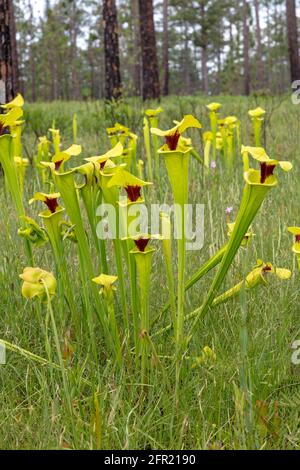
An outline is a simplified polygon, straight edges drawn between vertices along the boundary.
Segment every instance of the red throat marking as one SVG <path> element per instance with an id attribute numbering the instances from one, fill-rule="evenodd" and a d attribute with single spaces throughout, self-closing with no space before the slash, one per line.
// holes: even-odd
<path id="1" fill-rule="evenodd" d="M 145 239 L 141 238 L 141 239 L 134 240 L 135 243 L 137 247 L 140 252 L 145 252 L 145 250 L 149 242 L 149 239 Z"/>

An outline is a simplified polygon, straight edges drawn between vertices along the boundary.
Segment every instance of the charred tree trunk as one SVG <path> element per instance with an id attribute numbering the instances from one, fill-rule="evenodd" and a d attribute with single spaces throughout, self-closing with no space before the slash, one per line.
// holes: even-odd
<path id="1" fill-rule="evenodd" d="M 16 37 L 14 13 L 13 3 L 12 0 L 0 0 L 0 102 L 3 103 L 12 100 L 17 93 L 18 89 L 18 63 L 17 58 Z"/>
<path id="2" fill-rule="evenodd" d="M 251 80 L 250 75 L 250 71 L 249 48 L 249 26 L 248 22 L 249 10 L 248 4 L 246 0 L 243 0 L 242 8 L 243 18 L 243 44 L 244 66 L 244 94 L 247 96 L 251 95 L 250 94 L 250 82 Z"/>
<path id="3" fill-rule="evenodd" d="M 165 97 L 169 95 L 169 42 L 168 19 L 168 0 L 163 0 L 163 68 L 163 74 L 162 93 Z"/>
<path id="4" fill-rule="evenodd" d="M 104 0 L 103 3 L 104 36 L 105 62 L 105 75 L 106 91 L 105 96 L 107 100 L 118 99 L 122 96 L 122 89 L 120 69 L 119 44 L 118 27 L 117 12 L 115 0 Z"/>
<path id="5" fill-rule="evenodd" d="M 293 82 L 300 79 L 300 71 L 299 48 L 298 37 L 297 22 L 296 11 L 295 0 L 286 0 L 287 29 L 288 33 L 289 58 L 290 60 L 291 82 Z"/>
<path id="6" fill-rule="evenodd" d="M 139 0 L 139 10 L 140 22 L 141 40 L 142 56 L 143 78 L 143 100 L 152 99 L 160 99 L 160 88 L 157 55 L 154 23 L 153 4 L 153 0 Z"/>

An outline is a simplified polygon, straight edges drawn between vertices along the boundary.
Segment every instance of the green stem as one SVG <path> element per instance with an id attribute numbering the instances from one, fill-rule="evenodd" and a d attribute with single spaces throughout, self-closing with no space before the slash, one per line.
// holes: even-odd
<path id="1" fill-rule="evenodd" d="M 195 328 L 199 320 L 206 315 L 219 289 L 238 250 L 247 231 L 258 211 L 267 193 L 271 186 L 265 185 L 255 185 L 246 183 L 244 190 L 239 212 L 237 218 L 236 222 L 225 253 L 218 271 L 209 290 L 207 297 L 202 307 L 199 309 L 197 317 L 192 327 L 192 332 Z"/>
<path id="2" fill-rule="evenodd" d="M 203 277 L 215 267 L 220 263 L 227 249 L 227 245 L 225 245 L 211 258 L 198 270 L 194 274 L 185 285 L 185 291 L 187 291 L 191 288 Z M 163 315 L 170 307 L 170 302 L 165 304 L 162 310 L 157 317 L 153 320 L 152 326 L 157 323 Z"/>

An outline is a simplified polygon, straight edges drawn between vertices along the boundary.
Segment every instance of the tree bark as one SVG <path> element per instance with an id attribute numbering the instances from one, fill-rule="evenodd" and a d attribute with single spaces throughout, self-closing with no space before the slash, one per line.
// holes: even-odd
<path id="1" fill-rule="evenodd" d="M 11 101 L 14 98 L 18 91 L 18 66 L 16 42 L 16 38 L 15 23 L 13 3 L 12 0 L 0 0 L 0 103 Z"/>
<path id="2" fill-rule="evenodd" d="M 130 6 L 131 4 L 132 28 L 132 33 L 133 39 L 132 37 L 133 51 L 133 75 L 134 93 L 137 97 L 141 95 L 141 64 L 140 41 L 139 15 L 138 0 L 131 0 Z"/>
<path id="3" fill-rule="evenodd" d="M 169 94 L 169 42 L 168 19 L 168 0 L 163 0 L 163 67 L 162 65 L 163 71 L 163 77 L 162 92 L 163 96 L 168 96 Z"/>
<path id="4" fill-rule="evenodd" d="M 122 96 L 122 87 L 120 69 L 119 44 L 118 25 L 116 4 L 115 0 L 104 0 L 103 3 L 104 36 L 105 62 L 105 71 L 106 93 L 105 95 L 107 100 L 118 99 Z"/>
<path id="5" fill-rule="evenodd" d="M 35 102 L 36 100 L 37 93 L 36 92 L 36 67 L 35 58 L 34 37 L 34 29 L 32 28 L 30 35 L 30 39 L 29 58 L 29 63 L 31 75 L 31 101 Z M 33 7 L 31 2 L 30 0 L 28 4 L 30 15 L 30 22 L 32 26 L 34 23 L 33 11 Z"/>
<path id="6" fill-rule="evenodd" d="M 70 56 L 71 78 L 71 98 L 75 100 L 80 100 L 80 87 L 78 75 L 77 70 L 77 32 L 77 5 L 76 0 L 72 0 L 69 5 L 70 30 Z"/>
<path id="7" fill-rule="evenodd" d="M 207 61 L 207 30 L 205 24 L 206 24 L 205 17 L 206 15 L 205 2 L 202 0 L 200 5 L 201 23 L 201 64 L 202 86 L 202 90 L 204 94 L 208 94 L 209 90 L 208 72 Z"/>
<path id="8" fill-rule="evenodd" d="M 207 59 L 207 50 L 206 46 L 201 48 L 201 59 L 202 79 L 202 89 L 203 93 L 208 94 L 209 90 L 208 74 Z"/>
<path id="9" fill-rule="evenodd" d="M 157 55 L 154 23 L 153 4 L 153 0 L 139 0 L 139 9 L 140 23 L 141 41 L 142 57 L 143 79 L 143 100 L 152 99 L 160 99 L 160 88 Z"/>
<path id="10" fill-rule="evenodd" d="M 244 66 L 244 94 L 247 96 L 251 95 L 250 94 L 250 84 L 251 80 L 250 73 L 249 47 L 249 28 L 248 21 L 249 9 L 248 4 L 246 0 L 243 0 L 242 8 L 243 18 L 243 44 Z"/>
<path id="11" fill-rule="evenodd" d="M 262 39 L 261 32 L 260 17 L 259 0 L 254 0 L 255 15 L 256 21 L 256 27 L 257 49 L 257 84 L 260 89 L 264 86 L 264 74 L 263 53 Z"/>
<path id="12" fill-rule="evenodd" d="M 289 56 L 290 62 L 291 82 L 293 82 L 300 79 L 300 71 L 299 48 L 298 37 L 297 22 L 296 11 L 295 0 L 286 0 L 286 6 L 287 26 L 288 38 Z"/>

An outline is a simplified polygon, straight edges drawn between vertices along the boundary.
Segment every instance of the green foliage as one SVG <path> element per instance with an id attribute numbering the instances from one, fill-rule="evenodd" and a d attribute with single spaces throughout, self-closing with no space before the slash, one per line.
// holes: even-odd
<path id="1" fill-rule="evenodd" d="M 17 234 L 17 221 L 9 198 L 2 183 L 0 194 L 1 215 L 0 228 L 1 264 L 0 268 L 1 316 L 0 337 L 22 348 L 23 354 L 18 350 L 7 350 L 7 365 L 0 366 L 1 402 L 0 419 L 3 424 L 0 431 L 0 448 L 45 449 L 91 448 L 116 449 L 221 449 L 262 448 L 298 449 L 300 443 L 298 424 L 299 379 L 291 368 L 291 344 L 300 334 L 298 304 L 299 279 L 297 273 L 282 289 L 275 285 L 263 291 L 254 291 L 214 310 L 199 326 L 190 346 L 196 358 L 187 357 L 182 364 L 182 392 L 177 410 L 173 405 L 175 375 L 170 360 L 175 346 L 168 335 L 158 355 L 163 369 L 154 362 L 152 378 L 146 394 L 141 393 L 138 374 L 128 367 L 119 375 L 111 363 L 106 361 L 106 354 L 97 326 L 94 331 L 97 350 L 97 367 L 90 363 L 90 335 L 85 329 L 79 332 L 79 341 L 75 339 L 69 308 L 63 309 L 57 298 L 53 302 L 53 313 L 57 327 L 57 336 L 50 333 L 47 317 L 31 303 L 27 303 L 19 296 L 21 285 L 18 277 L 27 262 Z M 287 100 L 281 103 L 272 97 L 259 98 L 259 104 L 267 110 L 266 146 L 271 157 L 294 161 L 295 169 L 266 203 L 252 228 L 256 234 L 251 250 L 238 256 L 226 283 L 228 288 L 236 283 L 249 264 L 254 265 L 258 256 L 292 269 L 295 261 L 290 250 L 290 239 L 285 229 L 286 225 L 299 225 L 299 209 L 296 203 L 300 173 L 297 163 L 298 133 L 298 109 Z M 136 99 L 108 109 L 101 101 L 93 104 L 78 102 L 28 105 L 26 109 L 25 143 L 30 156 L 37 140 L 33 131 L 46 130 L 54 121 L 62 127 L 67 140 L 72 143 L 72 120 L 75 111 L 78 119 L 78 143 L 83 145 L 84 157 L 110 147 L 104 131 L 115 117 L 123 118 L 122 123 L 142 135 L 142 108 Z M 205 245 L 202 251 L 188 254 L 186 270 L 190 273 L 226 242 L 226 207 L 232 207 L 236 216 L 242 183 L 242 162 L 237 163 L 229 174 L 218 166 L 202 178 L 197 161 L 191 160 L 191 184 L 193 201 L 200 201 L 208 208 L 205 223 Z M 185 112 L 195 114 L 205 126 L 209 125 L 204 98 L 194 97 L 164 99 L 162 105 L 165 111 L 160 117 L 160 126 L 166 129 Z M 243 143 L 251 145 L 253 137 L 247 111 L 258 104 L 255 98 L 246 99 L 221 96 L 217 100 L 222 102 L 225 114 L 239 116 L 244 130 Z M 152 311 L 157 313 L 168 299 L 168 292 L 164 286 L 165 274 L 162 256 L 157 256 L 150 297 Z M 74 301 L 80 315 L 83 310 L 80 293 L 82 288 L 75 255 L 76 247 L 70 243 L 67 262 L 70 281 L 74 289 Z M 58 364 L 57 337 L 62 348 L 64 364 L 68 371 L 68 402 L 64 401 L 64 386 L 60 369 L 23 351 L 28 351 Z M 204 295 L 204 284 L 200 283 L 188 291 L 188 306 L 198 305 Z M 36 252 L 38 265 L 54 270 L 53 257 L 50 248 Z M 25 195 L 26 201 L 40 187 L 33 177 Z M 167 175 L 162 171 L 161 178 L 163 186 L 167 188 Z M 162 327 L 170 321 L 167 316 L 159 319 Z M 70 420 L 69 405 L 73 406 L 74 420 Z M 141 144 L 137 156 L 145 158 Z M 201 142 L 195 139 L 196 148 L 201 152 Z M 166 188 L 166 201 L 171 199 Z M 274 216 L 274 206 L 279 209 Z"/>

